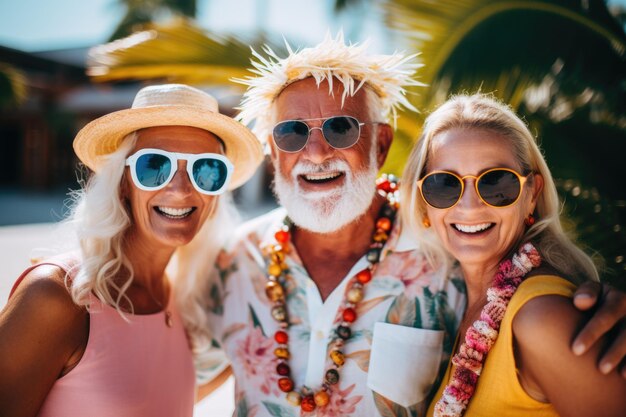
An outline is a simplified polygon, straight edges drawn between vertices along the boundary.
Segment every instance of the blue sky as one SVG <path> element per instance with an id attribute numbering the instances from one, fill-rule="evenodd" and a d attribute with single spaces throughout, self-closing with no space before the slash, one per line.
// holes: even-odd
<path id="1" fill-rule="evenodd" d="M 123 14 L 123 10 L 116 0 L 0 0 L 0 45 L 28 51 L 35 51 L 90 46 L 106 41 Z M 338 20 L 332 18 L 332 0 L 198 0 L 198 19 L 202 26 L 218 32 L 234 32 L 251 31 L 260 26 L 272 32 L 285 35 L 288 40 L 298 46 L 298 42 L 311 44 L 320 41 L 328 29 L 333 33 L 342 27 L 349 36 L 351 22 L 357 19 L 366 20 L 363 32 L 373 40 L 373 49 L 384 49 L 384 41 L 381 37 L 380 23 L 375 13 L 356 14 L 352 12 Z M 626 0 L 611 0 L 609 4 L 622 4 L 626 6 Z"/>
<path id="2" fill-rule="evenodd" d="M 89 46 L 106 41 L 123 14 L 123 8 L 114 0 L 0 0 L 0 45 L 31 51 Z M 347 22 L 332 20 L 332 1 L 288 0 L 198 0 L 198 21 L 205 27 L 217 32 L 240 32 L 251 31 L 260 26 L 275 33 L 283 34 L 289 39 L 310 43 L 314 43 L 322 39 L 327 30 L 335 32 Z"/>

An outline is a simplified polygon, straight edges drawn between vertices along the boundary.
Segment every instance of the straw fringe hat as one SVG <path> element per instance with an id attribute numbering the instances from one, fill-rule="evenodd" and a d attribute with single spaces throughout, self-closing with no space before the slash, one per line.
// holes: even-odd
<path id="1" fill-rule="evenodd" d="M 130 109 L 121 110 L 103 116 L 87 124 L 78 134 L 73 143 L 74 150 L 79 159 L 92 170 L 97 172 L 103 160 L 102 156 L 112 153 L 117 149 L 125 136 L 140 129 L 159 126 L 189 126 L 206 130 L 218 136 L 225 144 L 225 153 L 235 167 L 229 189 L 233 189 L 241 185 L 251 177 L 263 159 L 262 147 L 255 135 L 245 126 L 229 117 L 219 113 L 217 99 L 198 89 L 180 84 L 167 84 L 145 87 L 138 92 Z"/>

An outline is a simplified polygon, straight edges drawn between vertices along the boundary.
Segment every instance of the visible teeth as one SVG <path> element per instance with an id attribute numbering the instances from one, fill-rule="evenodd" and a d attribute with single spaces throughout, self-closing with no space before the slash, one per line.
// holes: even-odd
<path id="1" fill-rule="evenodd" d="M 317 181 L 335 178 L 340 176 L 342 174 L 339 172 L 319 172 L 321 173 L 316 173 L 304 174 L 304 178 L 307 180 L 312 181 Z"/>
<path id="2" fill-rule="evenodd" d="M 158 207 L 158 210 L 164 214 L 169 217 L 178 218 L 184 217 L 190 213 L 194 209 L 192 208 L 180 208 L 162 207 Z"/>
<path id="3" fill-rule="evenodd" d="M 458 230 L 465 233 L 475 233 L 486 230 L 488 228 L 493 224 L 491 223 L 483 223 L 485 224 L 469 225 L 454 224 L 454 227 Z"/>

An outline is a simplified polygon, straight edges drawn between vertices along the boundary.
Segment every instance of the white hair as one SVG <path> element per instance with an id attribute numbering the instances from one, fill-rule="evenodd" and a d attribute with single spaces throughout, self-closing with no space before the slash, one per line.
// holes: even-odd
<path id="1" fill-rule="evenodd" d="M 294 51 L 289 44 L 285 41 L 289 55 L 282 59 L 268 46 L 263 47 L 266 58 L 252 49 L 252 54 L 258 61 L 251 61 L 254 68 L 250 71 L 257 75 L 233 80 L 248 87 L 245 93 L 240 108 L 241 112 L 236 118 L 246 125 L 255 122 L 253 130 L 260 140 L 265 141 L 271 132 L 273 103 L 282 90 L 291 83 L 310 77 L 314 78 L 318 86 L 325 80 L 328 82 L 330 95 L 333 90 L 333 81 L 338 81 L 343 87 L 342 106 L 348 96 L 353 96 L 364 86 L 369 86 L 376 94 L 380 100 L 381 117 L 386 122 L 391 114 L 395 122 L 398 109 L 404 108 L 417 111 L 406 98 L 406 87 L 424 85 L 412 78 L 421 64 L 414 62 L 415 54 L 406 56 L 400 53 L 388 55 L 371 55 L 367 53 L 369 41 L 359 44 L 345 44 L 343 33 L 339 32 L 334 39 L 328 33 L 324 40 L 316 46 Z"/>
<path id="2" fill-rule="evenodd" d="M 132 304 L 125 293 L 132 283 L 133 269 L 130 261 L 123 251 L 123 241 L 131 222 L 130 214 L 121 197 L 121 189 L 126 159 L 136 143 L 136 134 L 131 132 L 116 151 L 103 157 L 104 162 L 98 172 L 93 174 L 84 189 L 73 193 L 74 205 L 72 214 L 65 223 L 76 231 L 81 254 L 81 263 L 69 286 L 75 304 L 89 308 L 89 297 L 92 292 L 104 303 L 111 305 L 124 317 L 120 304 L 123 298 L 130 306 L 132 311 Z M 197 369 L 205 369 L 204 361 L 211 361 L 210 352 L 212 338 L 207 321 L 205 307 L 210 304 L 209 284 L 206 273 L 213 265 L 218 252 L 225 242 L 228 235 L 236 226 L 239 219 L 230 194 L 220 195 L 215 213 L 204 224 L 191 242 L 184 246 L 177 248 L 167 268 L 169 278 L 172 284 L 172 295 L 191 342 Z M 120 285 L 113 280 L 121 270 L 128 273 L 128 279 Z M 113 295 L 111 288 L 117 295 Z"/>

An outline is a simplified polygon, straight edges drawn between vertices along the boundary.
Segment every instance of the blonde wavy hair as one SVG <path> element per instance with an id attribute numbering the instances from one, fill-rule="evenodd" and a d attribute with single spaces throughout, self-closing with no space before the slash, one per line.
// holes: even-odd
<path id="1" fill-rule="evenodd" d="M 598 273 L 592 259 L 567 236 L 560 222 L 560 204 L 554 180 L 539 148 L 527 126 L 514 112 L 511 108 L 488 95 L 478 93 L 471 95 L 459 95 L 451 98 L 428 116 L 425 122 L 422 135 L 412 152 L 404 172 L 401 193 L 404 203 L 401 209 L 403 220 L 412 230 L 426 252 L 430 261 L 435 264 L 449 264 L 448 255 L 440 244 L 435 232 L 424 227 L 422 220 L 426 214 L 426 207 L 417 187 L 417 182 L 426 172 L 426 168 L 433 138 L 442 133 L 451 129 L 463 128 L 484 129 L 497 133 L 508 140 L 524 172 L 534 172 L 543 176 L 544 186 L 537 200 L 535 211 L 536 223 L 527 229 L 520 242 L 532 241 L 542 255 L 545 262 L 576 284 L 588 279 L 599 280 Z"/>
<path id="2" fill-rule="evenodd" d="M 132 283 L 133 269 L 130 261 L 123 252 L 123 240 L 132 220 L 121 195 L 121 185 L 124 176 L 125 160 L 136 143 L 136 132 L 124 138 L 119 148 L 114 152 L 105 156 L 101 169 L 90 177 L 83 189 L 72 194 L 74 202 L 72 213 L 66 223 L 77 235 L 82 260 L 70 282 L 66 279 L 73 300 L 77 305 L 89 308 L 90 294 L 95 294 L 101 301 L 114 307 L 124 317 L 120 304 L 123 299 L 133 308 L 125 293 Z M 172 285 L 174 300 L 190 339 L 197 369 L 209 368 L 214 363 L 206 364 L 213 359 L 211 348 L 212 336 L 209 330 L 205 309 L 210 303 L 209 281 L 206 272 L 212 268 L 218 252 L 225 242 L 229 232 L 233 230 L 239 219 L 230 194 L 220 195 L 215 213 L 202 227 L 190 243 L 176 250 L 167 268 L 168 276 Z M 128 279 L 120 285 L 113 279 L 122 271 L 128 274 Z"/>

